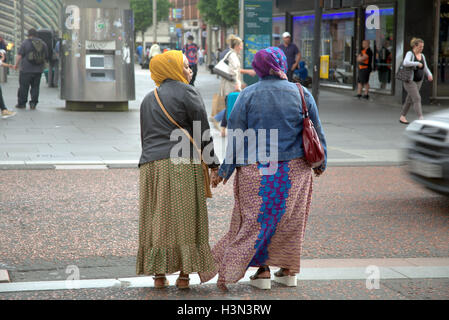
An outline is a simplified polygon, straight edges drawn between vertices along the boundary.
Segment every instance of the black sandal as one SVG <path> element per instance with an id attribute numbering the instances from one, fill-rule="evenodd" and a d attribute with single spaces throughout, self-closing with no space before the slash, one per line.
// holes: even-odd
<path id="1" fill-rule="evenodd" d="M 260 289 L 265 289 L 263 290 L 271 289 L 271 274 L 268 278 L 267 276 L 262 277 L 258 276 L 262 273 L 267 271 L 270 272 L 270 270 L 268 266 L 261 266 L 254 275 L 250 276 L 250 284 Z"/>
<path id="2" fill-rule="evenodd" d="M 294 287 L 297 286 L 297 280 L 296 275 L 284 274 L 285 270 L 290 270 L 286 268 L 280 268 L 274 275 L 274 281 L 290 287 Z"/>

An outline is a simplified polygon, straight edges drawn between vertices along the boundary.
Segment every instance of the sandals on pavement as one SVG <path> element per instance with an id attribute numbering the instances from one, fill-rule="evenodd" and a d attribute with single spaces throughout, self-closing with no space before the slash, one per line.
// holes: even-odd
<path id="1" fill-rule="evenodd" d="M 264 267 L 260 267 L 254 275 L 250 276 L 250 284 L 253 286 L 263 290 L 267 290 L 271 289 L 271 276 L 260 276 L 260 274 L 267 271 L 270 272 L 270 270 L 268 266 L 262 266 Z"/>
<path id="2" fill-rule="evenodd" d="M 190 278 L 189 277 L 185 277 L 179 276 L 176 281 L 176 287 L 179 289 L 189 289 L 189 282 Z M 187 281 L 187 283 L 185 284 L 180 284 L 180 280 Z"/>
<path id="3" fill-rule="evenodd" d="M 169 281 L 167 279 L 165 275 L 157 275 L 153 277 L 154 283 L 155 288 L 160 289 L 167 287 L 169 285 Z M 155 281 L 159 279 L 164 279 L 164 281 L 162 283 L 158 281 L 159 282 Z"/>
<path id="4" fill-rule="evenodd" d="M 278 283 L 282 284 L 289 287 L 296 287 L 297 285 L 297 279 L 296 275 L 292 275 L 285 271 L 287 270 L 289 270 L 285 268 L 281 268 L 281 269 L 277 271 L 274 275 L 274 281 Z"/>

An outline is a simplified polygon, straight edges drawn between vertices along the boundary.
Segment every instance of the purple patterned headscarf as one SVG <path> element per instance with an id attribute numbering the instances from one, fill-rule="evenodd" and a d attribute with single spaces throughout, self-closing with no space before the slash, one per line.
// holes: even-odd
<path id="1" fill-rule="evenodd" d="M 286 57 L 284 53 L 280 48 L 274 47 L 268 47 L 268 48 L 260 50 L 255 54 L 254 59 L 252 63 L 252 67 L 260 78 L 265 77 L 269 75 L 273 75 L 278 77 L 282 79 L 287 79 L 286 72 L 287 74 L 287 61 Z"/>

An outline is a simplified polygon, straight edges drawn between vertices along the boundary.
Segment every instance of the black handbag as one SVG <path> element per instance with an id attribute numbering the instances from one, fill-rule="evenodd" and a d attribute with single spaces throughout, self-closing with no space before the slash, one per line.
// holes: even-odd
<path id="1" fill-rule="evenodd" d="M 401 62 L 401 63 L 396 74 L 396 79 L 403 81 L 409 81 L 412 79 L 412 75 L 414 71 L 414 67 L 407 67 L 403 66 L 403 62 Z M 412 62 L 414 60 L 414 56 L 413 54 L 413 58 Z"/>

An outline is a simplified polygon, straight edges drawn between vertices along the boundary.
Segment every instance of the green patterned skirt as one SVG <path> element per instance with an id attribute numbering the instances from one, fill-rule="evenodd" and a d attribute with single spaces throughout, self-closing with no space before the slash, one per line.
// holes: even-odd
<path id="1" fill-rule="evenodd" d="M 140 188 L 139 243 L 136 270 L 138 275 L 148 275 L 168 273 L 173 273 L 179 271 L 186 273 L 213 271 L 215 267 L 209 244 L 208 218 L 202 170 L 201 165 L 192 163 L 176 164 L 169 159 L 165 159 L 147 163 L 140 166 Z"/>

